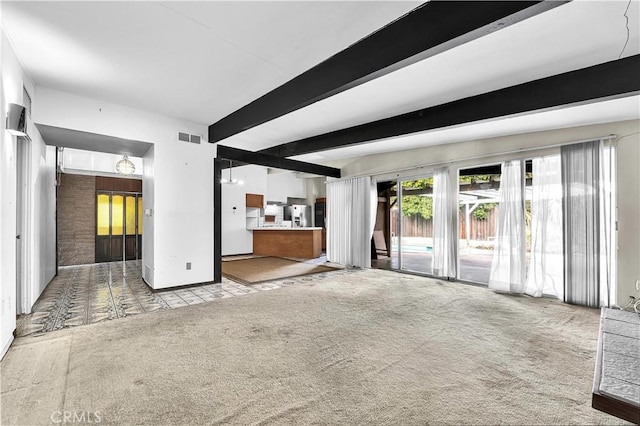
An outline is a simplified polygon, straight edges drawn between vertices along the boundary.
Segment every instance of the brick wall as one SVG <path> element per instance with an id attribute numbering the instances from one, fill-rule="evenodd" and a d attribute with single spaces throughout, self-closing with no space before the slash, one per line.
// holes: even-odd
<path id="1" fill-rule="evenodd" d="M 63 174 L 57 195 L 58 256 L 59 266 L 95 263 L 95 247 L 96 221 L 95 217 L 96 189 L 96 180 L 95 176 Z"/>

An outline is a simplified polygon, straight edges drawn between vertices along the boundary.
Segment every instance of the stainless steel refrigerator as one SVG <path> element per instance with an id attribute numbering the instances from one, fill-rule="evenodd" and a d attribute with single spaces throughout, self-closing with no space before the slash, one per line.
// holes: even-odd
<path id="1" fill-rule="evenodd" d="M 292 223 L 292 227 L 312 227 L 312 220 L 311 206 L 305 205 L 290 205 L 285 207 L 284 216 L 284 220 L 290 220 Z"/>

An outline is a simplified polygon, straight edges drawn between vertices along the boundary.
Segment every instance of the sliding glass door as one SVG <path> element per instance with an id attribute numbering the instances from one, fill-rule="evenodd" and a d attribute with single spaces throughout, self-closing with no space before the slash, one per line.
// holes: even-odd
<path id="1" fill-rule="evenodd" d="M 595 306 L 609 305 L 615 302 L 616 265 L 615 176 L 615 143 L 607 138 L 564 146 L 555 153 L 549 149 L 544 156 L 507 159 L 500 163 L 458 169 L 458 180 L 449 168 L 435 169 L 431 175 L 400 179 L 388 192 L 391 209 L 392 269 L 401 270 L 483 284 L 496 291 L 536 296 L 549 295 L 574 303 Z M 456 207 L 456 186 L 458 198 Z"/>
<path id="2" fill-rule="evenodd" d="M 458 278 L 464 281 L 484 284 L 488 284 L 496 235 L 496 229 L 500 200 L 499 190 L 500 186 L 500 164 L 471 169 L 460 169 L 459 174 L 459 183 L 458 201 L 459 205 Z"/>
<path id="3" fill-rule="evenodd" d="M 561 166 L 559 155 L 551 155 L 459 170 L 459 182 L 458 201 L 459 205 L 458 276 L 460 280 L 488 285 L 495 290 L 529 294 L 535 296 L 548 295 L 563 298 L 563 227 Z"/>
<path id="4" fill-rule="evenodd" d="M 397 225 L 397 237 L 395 247 L 398 257 L 398 269 L 425 274 L 433 274 L 433 199 L 433 176 L 423 178 L 410 180 L 399 181 L 397 187 L 398 191 L 397 206 L 395 217 Z"/>

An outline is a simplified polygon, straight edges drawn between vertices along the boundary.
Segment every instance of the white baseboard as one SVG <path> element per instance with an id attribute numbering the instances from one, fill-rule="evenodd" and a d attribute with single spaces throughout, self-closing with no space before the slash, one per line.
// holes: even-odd
<path id="1" fill-rule="evenodd" d="M 11 337 L 6 344 L 2 349 L 2 350 L 0 353 L 0 361 L 2 360 L 8 351 L 11 345 L 14 340 L 14 336 L 12 334 Z"/>

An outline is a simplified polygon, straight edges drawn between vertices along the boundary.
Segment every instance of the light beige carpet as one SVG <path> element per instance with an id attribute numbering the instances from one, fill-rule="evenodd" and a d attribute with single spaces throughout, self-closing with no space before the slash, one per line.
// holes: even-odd
<path id="1" fill-rule="evenodd" d="M 246 284 L 250 284 L 286 278 L 319 273 L 335 270 L 336 268 L 308 263 L 287 259 L 275 257 L 255 257 L 255 258 L 227 261 L 222 263 L 222 274 L 226 277 Z"/>
<path id="2" fill-rule="evenodd" d="M 263 424 L 359 424 L 512 425 L 621 424 L 625 422 L 590 408 L 591 390 L 600 311 L 567 305 L 555 301 L 500 295 L 483 288 L 378 270 L 344 271 L 301 278 L 294 284 L 270 291 L 48 333 L 44 336 L 18 338 L 1 364 L 1 424 L 48 425 L 61 412 L 99 413 L 103 425 Z"/>

